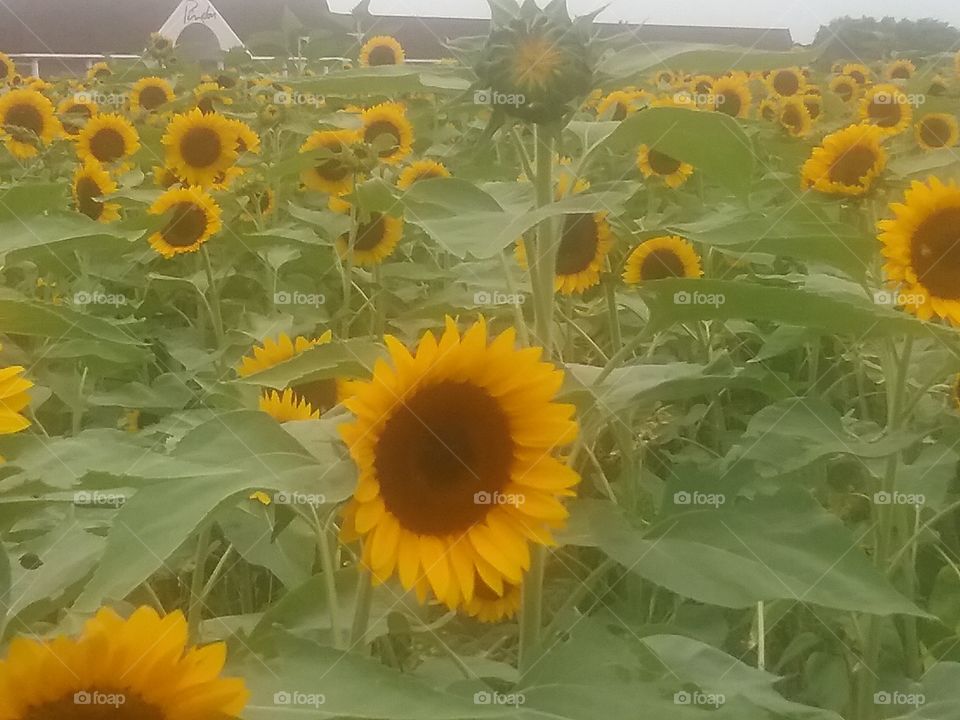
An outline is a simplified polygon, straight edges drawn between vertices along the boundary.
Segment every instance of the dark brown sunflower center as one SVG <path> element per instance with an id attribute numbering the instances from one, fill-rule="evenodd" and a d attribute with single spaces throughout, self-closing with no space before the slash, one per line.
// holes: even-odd
<path id="1" fill-rule="evenodd" d="M 848 149 L 834 161 L 828 172 L 828 176 L 831 181 L 850 186 L 856 186 L 862 184 L 862 180 L 875 165 L 877 157 L 874 151 L 869 147 L 861 145 L 854 145 Z"/>
<path id="2" fill-rule="evenodd" d="M 90 140 L 90 150 L 94 157 L 101 162 L 107 163 L 112 162 L 124 156 L 126 149 L 126 144 L 123 137 L 118 130 L 111 128 L 104 128 L 94 133 Z"/>
<path id="3" fill-rule="evenodd" d="M 189 202 L 181 202 L 172 207 L 170 220 L 161 232 L 163 239 L 170 245 L 176 247 L 187 247 L 196 243 L 203 235 L 207 228 L 207 216 L 203 209 Z"/>
<path id="4" fill-rule="evenodd" d="M 95 180 L 89 177 L 83 177 L 76 183 L 77 208 L 80 212 L 95 220 L 99 219 L 103 210 L 103 203 L 93 199 L 101 196 L 103 192 Z"/>
<path id="5" fill-rule="evenodd" d="M 599 240 L 597 222 L 592 214 L 566 215 L 556 260 L 556 273 L 560 275 L 572 275 L 586 270 L 597 255 L 597 248 Z"/>
<path id="6" fill-rule="evenodd" d="M 124 690 L 97 690 L 89 689 L 72 693 L 65 697 L 36 706 L 28 707 L 20 717 L 24 720 L 168 720 L 165 713 L 155 705 L 146 702 L 139 696 Z"/>
<path id="7" fill-rule="evenodd" d="M 41 135 L 44 126 L 43 117 L 38 109 L 28 104 L 17 104 L 8 109 L 4 118 L 4 124 L 22 128 L 36 135 Z"/>
<path id="8" fill-rule="evenodd" d="M 648 161 L 655 174 L 663 176 L 671 175 L 677 172 L 681 166 L 681 162 L 661 152 L 651 149 L 648 153 Z"/>
<path id="9" fill-rule="evenodd" d="M 821 110 L 820 102 L 819 99 L 811 97 L 811 98 L 804 99 L 804 104 L 810 115 L 811 119 L 815 120 L 819 117 Z"/>
<path id="10" fill-rule="evenodd" d="M 799 109 L 794 105 L 789 105 L 781 112 L 781 123 L 794 133 L 800 133 L 803 129 L 803 119 L 802 114 Z"/>
<path id="11" fill-rule="evenodd" d="M 378 154 L 382 157 L 388 156 L 398 148 L 400 134 L 397 128 L 391 123 L 387 121 L 379 121 L 373 123 L 366 128 L 364 132 L 364 141 L 369 144 L 375 144 L 380 138 L 387 137 L 391 140 Z"/>
<path id="12" fill-rule="evenodd" d="M 787 71 L 782 71 L 775 74 L 773 81 L 774 88 L 780 95 L 787 96 L 791 96 L 797 93 L 800 87 L 800 83 L 799 79 L 795 73 Z"/>
<path id="13" fill-rule="evenodd" d="M 949 143 L 951 134 L 949 125 L 940 118 L 928 118 L 921 121 L 919 130 L 921 139 L 926 146 L 931 147 L 944 147 Z"/>
<path id="14" fill-rule="evenodd" d="M 615 108 L 611 116 L 612 120 L 617 121 L 622 121 L 627 117 L 628 113 L 628 108 L 626 104 L 622 102 L 619 102 L 614 105 Z"/>
<path id="15" fill-rule="evenodd" d="M 857 70 L 853 70 L 847 73 L 847 74 L 854 79 L 855 82 L 859 85 L 863 85 L 866 81 L 866 76 L 861 71 Z"/>
<path id="16" fill-rule="evenodd" d="M 685 269 L 681 258 L 674 252 L 668 249 L 658 249 L 650 253 L 644 260 L 640 270 L 641 278 L 645 280 L 657 280 L 685 276 Z"/>
<path id="17" fill-rule="evenodd" d="M 181 156 L 188 166 L 196 168 L 203 168 L 211 166 L 219 160 L 222 154 L 223 148 L 220 137 L 214 129 L 207 127 L 194 127 L 186 131 L 181 140 L 180 145 Z"/>
<path id="18" fill-rule="evenodd" d="M 167 96 L 166 92 L 162 87 L 155 85 L 149 85 L 142 89 L 139 96 L 139 103 L 141 107 L 147 110 L 153 110 L 167 102 Z"/>
<path id="19" fill-rule="evenodd" d="M 712 89 L 712 83 L 706 80 L 702 80 L 695 85 L 695 89 L 698 94 L 709 94 Z"/>
<path id="20" fill-rule="evenodd" d="M 368 58 L 369 65 L 374 66 L 390 65 L 397 64 L 397 58 L 395 52 L 391 47 L 383 45 L 378 45 L 371 49 Z"/>
<path id="21" fill-rule="evenodd" d="M 735 92 L 725 91 L 717 101 L 716 109 L 721 112 L 734 117 L 739 115 L 742 107 L 742 101 L 739 95 Z"/>
<path id="22" fill-rule="evenodd" d="M 871 100 L 868 106 L 868 115 L 878 126 L 887 128 L 895 126 L 901 120 L 902 114 L 902 110 L 900 104 L 892 97 L 888 94 L 883 94 Z"/>
<path id="23" fill-rule="evenodd" d="M 421 534 L 442 536 L 463 531 L 483 519 L 492 506 L 482 500 L 502 491 L 509 482 L 514 449 L 508 418 L 496 400 L 482 388 L 467 382 L 444 381 L 416 392 L 396 409 L 387 420 L 375 448 L 375 468 L 385 506 L 399 521 L 402 527 Z"/>
<path id="24" fill-rule="evenodd" d="M 382 241 L 386 234 L 386 223 L 383 215 L 379 213 L 372 213 L 369 220 L 359 225 L 354 243 L 354 249 L 358 251 L 370 251 L 376 248 Z"/>
<path id="25" fill-rule="evenodd" d="M 297 385 L 292 388 L 296 396 L 305 400 L 310 404 L 313 410 L 323 413 L 336 405 L 338 401 L 337 388 L 337 382 L 333 377 L 309 382 Z"/>
<path id="26" fill-rule="evenodd" d="M 896 79 L 909 79 L 911 75 L 909 67 L 905 66 L 896 66 L 891 73 L 891 78 Z"/>
<path id="27" fill-rule="evenodd" d="M 854 88 L 852 84 L 847 82 L 837 84 L 834 88 L 834 92 L 844 101 L 849 101 L 852 96 L 853 96 Z"/>
<path id="28" fill-rule="evenodd" d="M 78 134 L 84 123 L 84 121 L 89 120 L 92 115 L 89 106 L 78 104 L 67 108 L 62 117 L 64 130 L 69 134 L 74 135 Z"/>
<path id="29" fill-rule="evenodd" d="M 921 284 L 928 288 L 932 295 L 953 300 L 960 299 L 960 284 L 957 279 L 960 268 L 960 208 L 953 208 L 939 210 L 922 221 L 913 234 L 910 245 L 911 262 Z"/>
<path id="30" fill-rule="evenodd" d="M 207 115 L 211 114 L 215 112 L 214 100 L 212 96 L 203 96 L 197 103 L 197 107 L 201 112 L 202 114 Z"/>
<path id="31" fill-rule="evenodd" d="M 343 180 L 350 172 L 350 166 L 339 159 L 335 158 L 329 158 L 324 160 L 315 167 L 315 171 L 318 175 L 327 180 L 333 182 Z M 343 152 L 343 146 L 338 144 L 332 147 L 326 147 L 332 152 Z"/>
<path id="32" fill-rule="evenodd" d="M 773 120 L 776 116 L 776 110 L 773 105 L 768 103 L 769 104 L 764 104 L 761 108 L 761 115 L 764 120 Z"/>
<path id="33" fill-rule="evenodd" d="M 235 77 L 228 75 L 222 74 L 217 77 L 217 83 L 220 88 L 225 89 L 231 89 L 235 87 L 237 83 L 237 79 Z"/>

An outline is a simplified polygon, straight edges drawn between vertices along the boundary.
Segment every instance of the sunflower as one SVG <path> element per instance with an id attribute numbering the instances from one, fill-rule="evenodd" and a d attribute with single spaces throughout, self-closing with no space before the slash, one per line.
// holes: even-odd
<path id="1" fill-rule="evenodd" d="M 687 278 L 700 278 L 703 274 L 700 258 L 694 247 L 686 240 L 677 236 L 661 236 L 644 241 L 631 252 L 626 261 L 623 279 L 629 284 L 637 284 L 642 282 L 676 277 Z"/>
<path id="2" fill-rule="evenodd" d="M 649 100 L 649 94 L 643 91 L 623 89 L 611 92 L 598 103 L 596 110 L 598 117 L 605 118 L 615 121 L 621 121 L 641 108 L 644 102 Z"/>
<path id="3" fill-rule="evenodd" d="M 767 85 L 772 93 L 781 97 L 789 97 L 803 93 L 806 83 L 806 79 L 797 66 L 792 68 L 785 68 L 773 71 L 767 78 Z"/>
<path id="4" fill-rule="evenodd" d="M 715 81 L 713 90 L 714 98 L 714 104 L 713 109 L 731 116 L 740 118 L 747 117 L 752 99 L 751 93 L 745 80 L 740 77 L 721 77 Z"/>
<path id="5" fill-rule="evenodd" d="M 902 292 L 897 295 L 908 311 L 927 321 L 935 316 L 948 319 L 955 325 L 960 325 L 960 285 L 956 281 L 957 272 L 960 267 L 960 189 L 953 180 L 946 184 L 934 177 L 930 177 L 926 184 L 915 180 L 906 192 L 902 203 L 894 203 L 890 206 L 895 218 L 879 221 L 879 238 L 883 246 L 881 253 L 886 260 L 884 270 L 887 281 L 900 284 Z"/>
<path id="6" fill-rule="evenodd" d="M 640 146 L 637 157 L 637 164 L 644 178 L 658 177 L 662 179 L 668 187 L 675 189 L 684 184 L 693 173 L 694 169 L 692 165 L 675 159 L 644 144 Z"/>
<path id="7" fill-rule="evenodd" d="M 398 65 L 404 63 L 405 55 L 402 46 L 396 39 L 390 36 L 375 36 L 366 41 L 360 50 L 359 61 L 361 66 L 369 67 L 387 65 Z"/>
<path id="8" fill-rule="evenodd" d="M 0 137 L 11 154 L 20 159 L 27 159 L 36 156 L 38 152 L 38 142 L 48 146 L 60 133 L 62 129 L 55 115 L 51 101 L 37 91 L 25 88 L 12 90 L 0 95 Z"/>
<path id="9" fill-rule="evenodd" d="M 763 120 L 770 121 L 778 120 L 779 114 L 779 102 L 774 98 L 764 98 L 759 105 L 758 111 L 759 115 Z"/>
<path id="10" fill-rule="evenodd" d="M 812 126 L 811 114 L 802 96 L 792 96 L 786 98 L 781 102 L 778 115 L 778 120 L 781 126 L 793 137 L 802 137 L 809 133 Z"/>
<path id="11" fill-rule="evenodd" d="M 162 142 L 165 147 L 166 166 L 189 184 L 204 187 L 211 185 L 228 169 L 233 166 L 237 158 L 237 132 L 235 126 L 227 119 L 216 113 L 204 114 L 197 108 L 186 113 L 175 115 L 167 127 Z"/>
<path id="12" fill-rule="evenodd" d="M 898 59 L 888 65 L 885 69 L 885 75 L 888 80 L 907 80 L 911 78 L 916 71 L 916 67 L 913 62 L 907 59 Z"/>
<path id="13" fill-rule="evenodd" d="M 130 97 L 131 109 L 135 112 L 154 112 L 160 107 L 172 101 L 175 97 L 174 90 L 167 80 L 157 77 L 142 77 L 132 87 Z"/>
<path id="14" fill-rule="evenodd" d="M 802 167 L 802 187 L 812 188 L 822 193 L 855 196 L 866 195 L 874 181 L 886 167 L 888 157 L 886 150 L 882 147 L 883 133 L 879 128 L 869 125 L 853 125 L 825 136 L 820 146 L 814 148 L 811 155 Z"/>
<path id="15" fill-rule="evenodd" d="M 664 69 L 654 74 L 653 79 L 654 84 L 662 88 L 668 88 L 673 86 L 677 82 L 677 78 L 674 72 Z"/>
<path id="16" fill-rule="evenodd" d="M 510 585 L 518 585 L 530 563 L 529 541 L 551 546 L 550 528 L 560 527 L 569 515 L 559 498 L 573 495 L 580 476 L 551 453 L 574 441 L 578 433 L 573 406 L 553 402 L 563 380 L 563 372 L 541 359 L 541 348 L 516 349 L 516 333 L 512 327 L 490 341 L 482 318 L 461 336 L 450 317 L 440 340 L 427 331 L 412 354 L 394 337 L 385 338 L 392 362 L 377 361 L 371 381 L 354 383 L 354 395 L 344 403 L 357 419 L 339 429 L 359 470 L 358 486 L 345 512 L 343 531 L 345 541 L 363 537 L 362 561 L 378 584 L 397 574 L 402 585 L 424 602 L 429 590 L 450 608 L 471 602 L 478 593 L 477 575 L 493 595 L 503 597 Z"/>
<path id="17" fill-rule="evenodd" d="M 112 222 L 120 217 L 120 204 L 105 202 L 99 199 L 117 191 L 117 185 L 108 172 L 92 157 L 87 157 L 77 169 L 73 177 L 72 188 L 72 193 L 75 209 L 94 220 L 104 223 Z"/>
<path id="18" fill-rule="evenodd" d="M 522 599 L 522 585 L 504 582 L 502 595 L 498 595 L 495 591 L 488 586 L 478 574 L 474 584 L 474 595 L 471 600 L 463 602 L 459 609 L 465 614 L 485 623 L 493 623 L 510 619 L 516 615 L 520 608 Z"/>
<path id="19" fill-rule="evenodd" d="M 237 137 L 237 148 L 238 154 L 250 153 L 259 154 L 261 142 L 259 135 L 243 121 L 237 120 L 229 120 L 236 133 Z"/>
<path id="20" fill-rule="evenodd" d="M 822 97 L 817 89 L 814 93 L 815 88 L 809 88 L 802 97 L 802 101 L 810 115 L 811 120 L 816 121 L 822 113 Z"/>
<path id="21" fill-rule="evenodd" d="M 281 393 L 265 389 L 260 396 L 260 409 L 269 414 L 280 423 L 295 420 L 314 419 L 348 397 L 347 382 L 336 377 L 303 382 L 284 389 Z M 280 364 L 311 348 L 329 343 L 332 338 L 332 332 L 328 330 L 315 339 L 299 336 L 292 340 L 282 332 L 276 341 L 267 338 L 261 346 L 255 346 L 251 355 L 244 356 L 237 370 L 239 377 L 247 377 Z"/>
<path id="22" fill-rule="evenodd" d="M 160 188 L 167 189 L 181 182 L 177 175 L 165 167 L 159 166 L 154 166 L 152 170 L 152 174 L 155 185 Z"/>
<path id="23" fill-rule="evenodd" d="M 421 160 L 411 164 L 402 171 L 399 176 L 396 183 L 398 188 L 405 190 L 410 188 L 414 183 L 421 180 L 433 178 L 450 177 L 450 172 L 442 163 L 431 160 Z"/>
<path id="24" fill-rule="evenodd" d="M 209 187 L 209 189 L 221 191 L 229 189 L 234 182 L 245 174 L 245 169 L 238 167 L 230 167 L 222 173 L 217 176 Z"/>
<path id="25" fill-rule="evenodd" d="M 34 386 L 32 382 L 20 376 L 25 370 L 22 366 L 8 366 L 0 370 L 0 434 L 12 434 L 25 429 L 30 426 L 31 422 L 20 413 L 29 403 L 30 397 L 27 391 Z M 0 663 L 0 677 L 2 677 L 2 663 Z M 0 695 L 0 709 L 2 709 L 2 695 Z"/>
<path id="26" fill-rule="evenodd" d="M 412 152 L 413 129 L 405 114 L 406 110 L 404 105 L 394 102 L 386 102 L 363 111 L 361 118 L 361 136 L 365 143 L 377 146 L 380 159 L 387 164 L 398 164 Z"/>
<path id="27" fill-rule="evenodd" d="M 853 77 L 846 75 L 839 75 L 831 80 L 829 87 L 830 91 L 837 95 L 843 102 L 848 102 L 857 96 L 860 90 L 860 86 Z"/>
<path id="28" fill-rule="evenodd" d="M 49 642 L 20 636 L 11 642 L 6 659 L 0 662 L 0 717 L 4 720 L 46 720 L 51 718 L 133 720 L 149 718 L 172 720 L 202 720 L 239 717 L 250 695 L 242 679 L 221 677 L 227 651 L 224 642 L 201 647 L 187 647 L 188 624 L 180 611 L 161 618 L 153 608 L 139 607 L 128 620 L 121 619 L 112 609 L 104 608 L 88 621 L 77 639 L 61 636 Z M 117 699 L 116 704 L 91 703 L 92 698 Z"/>
<path id="29" fill-rule="evenodd" d="M 931 96 L 940 96 L 946 93 L 948 89 L 948 84 L 946 79 L 941 75 L 936 75 L 931 81 L 927 91 Z"/>
<path id="30" fill-rule="evenodd" d="M 200 246 L 221 229 L 221 211 L 216 202 L 198 186 L 193 186 L 186 188 L 176 188 L 165 191 L 149 208 L 149 214 L 160 215 L 170 213 L 169 218 L 164 226 L 150 236 L 149 243 L 159 254 L 168 259 L 182 253 L 196 252 Z"/>
<path id="31" fill-rule="evenodd" d="M 12 78 L 16 75 L 16 71 L 15 64 L 11 58 L 4 53 L 0 52 L 0 84 L 8 84 Z"/>
<path id="32" fill-rule="evenodd" d="M 910 125 L 913 114 L 909 99 L 895 84 L 876 85 L 869 89 L 861 101 L 860 110 L 860 116 L 863 121 L 877 126 L 887 135 L 897 135 Z"/>
<path id="33" fill-rule="evenodd" d="M 923 116 L 915 126 L 916 141 L 921 148 L 928 150 L 955 146 L 960 138 L 960 128 L 954 115 L 947 113 L 933 113 Z"/>
<path id="34" fill-rule="evenodd" d="M 101 61 L 93 64 L 87 69 L 86 77 L 88 81 L 103 80 L 113 75 L 113 71 L 106 62 Z"/>
<path id="35" fill-rule="evenodd" d="M 701 74 L 693 77 L 688 85 L 692 93 L 699 95 L 708 95 L 713 93 L 713 86 L 715 81 L 713 77 L 705 74 Z"/>
<path id="36" fill-rule="evenodd" d="M 246 216 L 254 219 L 258 216 L 264 218 L 272 214 L 276 208 L 276 193 L 269 187 L 262 186 L 249 189 L 246 194 L 248 203 L 247 205 Z"/>
<path id="37" fill-rule="evenodd" d="M 233 99 L 215 82 L 203 82 L 195 87 L 193 92 L 196 102 L 196 109 L 200 110 L 203 114 L 211 114 L 217 112 L 218 106 L 229 105 L 233 104 Z"/>
<path id="38" fill-rule="evenodd" d="M 352 253 L 353 263 L 360 266 L 371 266 L 379 264 L 394 252 L 402 236 L 404 223 L 402 218 L 379 212 L 372 212 L 366 220 L 359 223 L 353 243 Z M 347 258 L 350 247 L 349 234 L 342 234 L 335 242 L 337 251 L 341 258 Z M 329 209 L 342 214 L 349 214 L 353 208 L 347 201 L 331 202 L 339 198 L 330 197 Z"/>
<path id="39" fill-rule="evenodd" d="M 322 149 L 329 151 L 332 157 L 319 159 L 317 164 L 302 171 L 300 177 L 302 182 L 306 187 L 333 195 L 341 195 L 352 191 L 355 171 L 349 156 L 351 146 L 359 140 L 359 134 L 353 130 L 322 130 L 313 132 L 299 149 L 301 153 Z"/>
<path id="40" fill-rule="evenodd" d="M 605 213 L 580 213 L 565 215 L 557 251 L 554 281 L 554 290 L 564 295 L 580 294 L 600 283 L 600 275 L 605 259 L 613 244 L 612 231 Z M 521 238 L 515 246 L 515 256 L 521 267 L 527 269 L 527 259 L 525 246 Z"/>
<path id="41" fill-rule="evenodd" d="M 866 65 L 859 63 L 848 63 L 842 67 L 842 74 L 851 77 L 860 86 L 866 85 L 872 76 L 872 72 Z"/>
<path id="42" fill-rule="evenodd" d="M 76 153 L 81 160 L 91 158 L 102 164 L 109 165 L 117 163 L 134 154 L 140 146 L 138 133 L 130 121 L 118 114 L 108 114 L 98 113 L 89 120 L 77 135 Z"/>
<path id="43" fill-rule="evenodd" d="M 71 137 L 76 136 L 90 118 L 98 112 L 97 105 L 90 101 L 74 97 L 63 100 L 57 107 L 57 112 L 64 132 Z"/>

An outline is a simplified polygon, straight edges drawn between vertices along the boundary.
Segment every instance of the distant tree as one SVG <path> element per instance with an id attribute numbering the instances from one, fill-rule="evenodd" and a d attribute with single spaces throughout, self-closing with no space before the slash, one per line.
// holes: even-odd
<path id="1" fill-rule="evenodd" d="M 848 16 L 831 21 L 827 26 L 821 26 L 813 42 L 826 48 L 823 60 L 849 59 L 860 58 L 869 60 L 887 57 L 894 53 L 913 53 L 919 55 L 936 54 L 960 47 L 960 30 L 943 21 L 930 18 L 915 20 L 898 20 L 887 16 L 880 20 L 869 17 L 854 18 Z"/>

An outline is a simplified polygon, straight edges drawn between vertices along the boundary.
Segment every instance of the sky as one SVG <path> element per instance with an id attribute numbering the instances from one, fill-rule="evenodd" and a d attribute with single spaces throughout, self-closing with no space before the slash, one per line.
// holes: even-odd
<path id="1" fill-rule="evenodd" d="M 906 17 L 914 19 L 933 17 L 960 27 L 960 3 L 955 0 L 666 0 L 651 2 L 644 0 L 612 0 L 598 19 L 605 21 L 626 21 L 639 23 L 765 27 L 789 27 L 796 42 L 807 43 L 811 42 L 819 26 L 843 15 L 884 17 L 888 15 L 899 18 Z M 461 17 L 490 17 L 486 0 L 372 0 L 370 7 L 371 13 L 380 14 Z M 584 14 L 604 5 L 604 0 L 567 0 L 571 14 Z M 356 4 L 356 0 L 329 0 L 331 9 L 340 12 L 350 11 Z"/>

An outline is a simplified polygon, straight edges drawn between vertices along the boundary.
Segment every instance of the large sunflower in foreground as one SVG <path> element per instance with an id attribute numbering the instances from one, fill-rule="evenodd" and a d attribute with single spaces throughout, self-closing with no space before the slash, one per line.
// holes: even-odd
<path id="1" fill-rule="evenodd" d="M 0 369 L 0 435 L 16 433 L 29 427 L 31 422 L 20 413 L 29 405 L 30 398 L 27 391 L 34 386 L 32 382 L 20 376 L 26 370 L 21 366 L 10 366 Z M 2 709 L 2 695 L 0 695 L 0 709 Z"/>
<path id="2" fill-rule="evenodd" d="M 183 253 L 196 252 L 199 247 L 222 228 L 220 208 L 210 195 L 197 186 L 184 188 L 176 188 L 165 191 L 150 207 L 149 213 L 155 215 L 170 214 L 164 226 L 150 236 L 149 242 L 156 252 L 168 259 Z"/>
<path id="3" fill-rule="evenodd" d="M 404 190 L 408 189 L 418 181 L 433 178 L 450 177 L 450 171 L 441 163 L 433 160 L 425 159 L 413 163 L 404 169 L 398 177 L 396 183 L 397 187 Z"/>
<path id="4" fill-rule="evenodd" d="M 361 219 L 356 230 L 352 248 L 352 263 L 359 266 L 373 266 L 381 263 L 394 252 L 402 237 L 404 225 L 403 218 L 380 212 L 373 212 L 365 219 Z M 335 245 L 339 256 L 344 260 L 351 254 L 350 237 L 348 232 L 336 238 Z M 340 214 L 350 214 L 353 210 L 351 204 L 331 197 L 330 209 Z"/>
<path id="5" fill-rule="evenodd" d="M 337 404 L 346 397 L 346 384 L 335 377 L 299 383 L 280 391 L 264 389 L 260 398 L 260 409 L 281 422 L 302 419 L 314 419 Z M 316 338 L 298 336 L 293 340 L 282 332 L 276 341 L 268 337 L 261 345 L 253 347 L 252 353 L 243 358 L 237 372 L 240 377 L 247 377 L 280 364 L 307 350 L 330 342 L 333 334 L 328 330 Z"/>
<path id="6" fill-rule="evenodd" d="M 104 202 L 101 198 L 115 192 L 118 186 L 107 171 L 93 158 L 88 157 L 76 170 L 72 182 L 72 193 L 75 209 L 94 220 L 104 223 L 112 222 L 120 217 L 120 205 L 116 203 Z"/>
<path id="7" fill-rule="evenodd" d="M 882 145 L 884 135 L 882 129 L 869 125 L 853 125 L 825 136 L 820 146 L 813 149 L 811 156 L 802 167 L 801 180 L 803 189 L 810 188 L 826 194 L 860 196 L 868 192 L 874 181 L 886 167 L 888 156 Z"/>
<path id="8" fill-rule="evenodd" d="M 61 126 L 55 115 L 53 104 L 43 94 L 26 88 L 12 90 L 0 95 L 0 137 L 11 154 L 20 159 L 27 159 L 36 156 L 39 150 L 38 144 L 49 145 L 61 133 Z"/>
<path id="9" fill-rule="evenodd" d="M 953 180 L 946 184 L 931 176 L 926 184 L 915 180 L 906 192 L 902 203 L 890 204 L 895 217 L 878 222 L 879 239 L 883 246 L 881 253 L 886 260 L 883 270 L 888 281 L 900 284 L 901 291 L 898 295 L 907 310 L 925 320 L 936 316 L 949 319 L 954 325 L 960 325 L 960 284 L 957 279 L 960 268 L 960 189 Z"/>
<path id="10" fill-rule="evenodd" d="M 960 138 L 960 129 L 956 118 L 953 114 L 945 113 L 933 113 L 923 116 L 915 127 L 915 134 L 918 145 L 925 150 L 930 150 L 955 146 Z"/>
<path id="11" fill-rule="evenodd" d="M 360 131 L 363 141 L 368 144 L 377 146 L 380 159 L 387 164 L 398 164 L 412 152 L 413 128 L 406 116 L 406 109 L 403 104 L 394 102 L 385 102 L 363 111 L 361 118 L 362 127 Z"/>
<path id="12" fill-rule="evenodd" d="M 366 41 L 360 50 L 359 61 L 361 66 L 368 66 L 397 65 L 404 63 L 405 55 L 402 46 L 396 39 L 390 36 L 375 36 Z"/>
<path id="13" fill-rule="evenodd" d="M 700 258 L 694 247 L 686 240 L 677 236 L 662 236 L 646 240 L 631 252 L 626 261 L 623 277 L 628 284 L 638 284 L 643 282 L 671 278 L 700 278 L 703 273 Z"/>
<path id="14" fill-rule="evenodd" d="M 352 191 L 354 176 L 354 168 L 348 154 L 352 145 L 359 139 L 359 134 L 353 130 L 320 130 L 312 133 L 299 149 L 301 153 L 322 149 L 328 151 L 331 156 L 319 159 L 316 165 L 303 170 L 300 177 L 302 182 L 306 187 L 333 195 L 341 195 Z"/>
<path id="15" fill-rule="evenodd" d="M 130 95 L 130 101 L 131 109 L 135 111 L 153 112 L 162 106 L 172 101 L 175 97 L 173 89 L 169 82 L 162 78 L 150 76 L 139 79 L 132 87 Z"/>
<path id="16" fill-rule="evenodd" d="M 907 95 L 897 86 L 892 84 L 876 85 L 869 89 L 861 100 L 860 111 L 860 116 L 863 121 L 878 126 L 886 135 L 895 135 L 906 129 L 910 124 L 913 112 Z"/>
<path id="17" fill-rule="evenodd" d="M 661 179 L 669 187 L 675 189 L 684 184 L 694 172 L 693 166 L 688 163 L 683 162 L 644 144 L 639 148 L 637 158 L 637 165 L 644 177 L 648 179 L 654 177 Z"/>
<path id="18" fill-rule="evenodd" d="M 76 152 L 81 161 L 91 158 L 101 164 L 110 165 L 120 162 L 137 152 L 140 146 L 139 135 L 131 122 L 119 114 L 96 114 L 87 122 L 77 135 Z"/>
<path id="19" fill-rule="evenodd" d="M 344 515 L 344 540 L 363 538 L 362 562 L 380 583 L 396 574 L 405 589 L 415 589 L 422 603 L 431 589 L 437 598 L 452 608 L 472 601 L 478 593 L 478 575 L 493 596 L 504 597 L 511 585 L 518 585 L 530 563 L 529 542 L 553 544 L 549 529 L 562 526 L 568 514 L 559 497 L 573 495 L 580 476 L 552 454 L 573 441 L 578 432 L 573 406 L 553 402 L 563 380 L 563 372 L 541 359 L 541 348 L 516 349 L 516 332 L 511 328 L 490 341 L 483 318 L 462 335 L 450 317 L 439 341 L 428 331 L 412 353 L 392 336 L 385 337 L 392 362 L 377 361 L 371 381 L 354 384 L 355 394 L 344 403 L 357 419 L 339 429 L 359 470 L 358 485 Z"/>
<path id="20" fill-rule="evenodd" d="M 179 611 L 162 618 L 151 608 L 141 607 L 126 621 L 109 609 L 101 609 L 84 627 L 78 638 L 62 636 L 48 642 L 20 637 L 12 640 L 6 659 L 0 662 L 0 720 L 203 720 L 237 718 L 242 712 L 250 695 L 242 679 L 220 677 L 227 656 L 224 642 L 200 647 L 187 647 L 187 622 Z"/>
<path id="21" fill-rule="evenodd" d="M 205 114 L 196 108 L 189 112 L 176 115 L 167 126 L 162 142 L 165 147 L 166 166 L 188 184 L 207 187 L 216 183 L 235 162 L 238 156 L 237 147 L 238 137 L 236 127 L 227 119 L 216 113 Z"/>
<path id="22" fill-rule="evenodd" d="M 742 118 L 747 117 L 752 99 L 752 95 L 746 81 L 742 77 L 727 76 L 716 79 L 713 88 L 714 104 L 713 109 L 733 117 Z"/>

